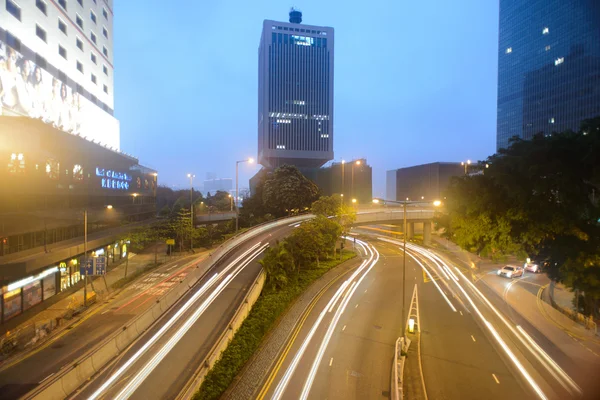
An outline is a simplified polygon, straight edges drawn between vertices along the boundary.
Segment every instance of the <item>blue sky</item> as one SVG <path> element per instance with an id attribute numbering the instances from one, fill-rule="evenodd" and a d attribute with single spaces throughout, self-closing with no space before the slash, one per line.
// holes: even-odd
<path id="1" fill-rule="evenodd" d="M 138 157 L 141 163 L 159 169 L 159 183 L 187 187 L 186 173 L 194 172 L 202 181 L 208 171 L 220 177 L 235 177 L 235 160 L 257 156 L 257 52 L 263 19 L 287 20 L 290 5 L 299 8 L 306 24 L 331 26 L 335 28 L 335 66 L 334 151 L 336 160 L 366 157 L 373 168 L 374 196 L 385 195 L 385 170 L 435 161 L 481 160 L 495 151 L 497 74 L 498 1 L 467 0 L 414 2 L 373 0 L 366 2 L 340 2 L 308 0 L 293 4 L 276 1 L 181 1 L 172 3 L 154 0 L 115 1 L 114 14 L 115 115 L 121 122 L 121 149 Z M 247 187 L 249 178 L 258 170 L 257 166 L 240 165 L 240 187 Z"/>

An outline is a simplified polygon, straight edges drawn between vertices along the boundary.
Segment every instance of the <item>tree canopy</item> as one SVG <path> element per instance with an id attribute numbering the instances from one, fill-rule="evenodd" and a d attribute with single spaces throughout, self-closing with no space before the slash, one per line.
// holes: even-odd
<path id="1" fill-rule="evenodd" d="M 438 217 L 437 222 L 446 229 L 446 234 L 462 247 L 475 252 L 498 259 L 509 255 L 528 256 L 547 264 L 550 277 L 595 298 L 600 298 L 600 209 L 598 201 L 600 193 L 600 117 L 583 122 L 580 132 L 568 131 L 547 136 L 539 135 L 530 140 L 514 140 L 509 147 L 488 158 L 483 164 L 488 164 L 489 168 L 482 168 L 482 174 L 453 179 L 446 194 L 446 214 Z"/>
<path id="2" fill-rule="evenodd" d="M 271 176 L 267 177 L 264 186 L 262 196 L 264 207 L 270 210 L 278 217 L 292 214 L 307 209 L 319 196 L 319 190 L 316 184 L 304 176 L 295 166 L 283 165 L 275 170 Z"/>

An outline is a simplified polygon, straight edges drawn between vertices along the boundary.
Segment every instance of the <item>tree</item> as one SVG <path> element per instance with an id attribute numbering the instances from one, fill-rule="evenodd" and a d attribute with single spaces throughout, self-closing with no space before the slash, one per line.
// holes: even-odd
<path id="1" fill-rule="evenodd" d="M 283 287 L 296 277 L 294 273 L 295 270 L 294 261 L 287 249 L 285 243 L 277 242 L 275 246 L 271 247 L 266 250 L 263 258 L 259 262 L 264 269 L 267 276 L 267 285 L 273 289 L 277 290 Z"/>
<path id="2" fill-rule="evenodd" d="M 341 198 L 336 198 L 333 196 L 321 196 L 320 198 L 312 203 L 311 210 L 313 214 L 327 217 L 332 216 L 336 216 L 340 214 L 341 205 L 342 203 Z"/>
<path id="3" fill-rule="evenodd" d="M 447 215 L 437 219 L 438 224 L 446 228 L 446 233 L 462 247 L 498 258 L 511 254 L 534 257 L 548 265 L 548 274 L 553 280 L 562 282 L 573 289 L 584 292 L 588 301 L 597 303 L 600 298 L 600 209 L 598 202 L 600 183 L 600 118 L 585 121 L 578 133 L 569 131 L 548 136 L 537 136 L 528 141 L 516 139 L 511 146 L 488 158 L 486 162 L 489 166 L 482 175 L 454 178 L 446 195 Z"/>
<path id="4" fill-rule="evenodd" d="M 273 210 L 274 214 L 278 217 L 289 215 L 308 209 L 314 201 L 318 198 L 319 193 L 318 186 L 308 179 L 294 166 L 285 165 L 276 169 L 271 176 L 267 178 L 264 185 L 263 200 L 264 206 Z"/>

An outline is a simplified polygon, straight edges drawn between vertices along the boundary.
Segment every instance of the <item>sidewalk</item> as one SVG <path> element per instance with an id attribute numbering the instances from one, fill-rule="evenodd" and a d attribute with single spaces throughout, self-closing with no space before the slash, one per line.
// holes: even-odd
<path id="1" fill-rule="evenodd" d="M 104 277 L 88 277 L 87 294 L 89 303 L 87 309 L 84 305 L 84 287 L 79 282 L 79 288 L 69 294 L 63 294 L 62 298 L 47 308 L 37 313 L 24 321 L 17 321 L 11 326 L 10 321 L 2 327 L 7 331 L 0 338 L 0 366 L 7 360 L 19 356 L 25 350 L 30 350 L 53 337 L 93 314 L 93 310 L 109 296 L 121 291 L 126 284 L 161 264 L 171 260 L 165 253 L 164 244 L 158 251 L 157 263 L 155 266 L 155 254 L 153 246 L 139 254 L 130 253 L 129 260 L 123 260 L 111 268 Z M 173 260 L 190 254 L 185 253 L 180 256 L 173 256 Z M 127 269 L 127 278 L 125 278 L 125 269 Z"/>

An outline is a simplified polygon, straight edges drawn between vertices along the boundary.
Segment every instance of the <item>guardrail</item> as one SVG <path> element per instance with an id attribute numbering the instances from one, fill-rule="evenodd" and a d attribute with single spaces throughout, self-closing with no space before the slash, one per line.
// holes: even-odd
<path id="1" fill-rule="evenodd" d="M 264 286 L 266 278 L 266 274 L 262 268 L 259 274 L 254 281 L 251 288 L 246 295 L 242 302 L 238 307 L 228 325 L 228 328 L 222 333 L 192 377 L 175 400 L 190 400 L 199 389 L 205 377 L 219 359 L 228 346 L 233 337 L 249 314 L 252 307 L 257 300 Z"/>
<path id="2" fill-rule="evenodd" d="M 391 397 L 392 400 L 402 400 L 404 395 L 403 390 L 403 377 L 404 367 L 406 360 L 406 356 L 402 354 L 404 353 L 405 355 L 411 342 L 410 339 L 403 337 L 399 337 L 396 342 L 395 347 L 394 359 L 392 367 Z"/>
<path id="3" fill-rule="evenodd" d="M 23 399 L 55 400 L 61 400 L 67 397 L 94 375 L 102 370 L 105 365 L 123 351 L 151 326 L 208 272 L 214 267 L 217 262 L 238 245 L 272 228 L 301 221 L 312 218 L 312 215 L 302 215 L 268 222 L 255 227 L 250 230 L 233 237 L 218 247 L 214 252 L 210 253 L 205 268 L 201 269 L 197 265 L 193 272 L 189 273 L 183 281 L 158 299 L 154 305 L 111 335 L 96 347 L 73 362 L 71 366 L 64 368 L 49 380 L 25 395 Z"/>

